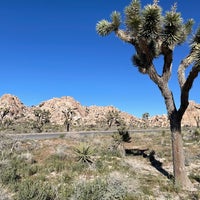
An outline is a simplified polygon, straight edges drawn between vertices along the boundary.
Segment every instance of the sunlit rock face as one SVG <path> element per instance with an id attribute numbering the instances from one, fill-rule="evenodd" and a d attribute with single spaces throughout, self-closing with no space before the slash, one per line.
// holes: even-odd
<path id="1" fill-rule="evenodd" d="M 17 120 L 21 121 L 31 119 L 35 120 L 34 111 L 36 109 L 40 109 L 48 111 L 51 113 L 50 121 L 55 124 L 63 125 L 66 118 L 64 113 L 72 112 L 72 123 L 75 125 L 81 125 L 96 126 L 102 123 L 106 124 L 107 120 L 107 116 L 109 112 L 117 112 L 122 120 L 126 123 L 126 125 L 132 128 L 137 127 L 169 127 L 169 122 L 166 114 L 160 115 L 152 116 L 147 119 L 138 118 L 128 113 L 120 111 L 120 110 L 113 106 L 95 106 L 97 105 L 86 106 L 82 105 L 72 97 L 66 96 L 59 98 L 53 98 L 49 100 L 43 102 L 38 105 L 30 107 L 26 106 L 20 101 L 18 97 L 10 94 L 4 94 L 0 99 L 0 113 L 2 117 L 4 112 L 9 111 L 4 118 L 8 118 L 12 120 Z M 200 104 L 195 103 L 194 101 L 190 101 L 188 108 L 184 114 L 182 122 L 182 126 L 197 126 L 198 122 L 200 126 Z"/>

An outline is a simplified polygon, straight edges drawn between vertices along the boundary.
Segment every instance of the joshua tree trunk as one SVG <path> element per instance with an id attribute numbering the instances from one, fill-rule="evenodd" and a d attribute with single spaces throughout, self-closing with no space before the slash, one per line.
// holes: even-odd
<path id="1" fill-rule="evenodd" d="M 188 95 L 185 96 L 185 92 L 182 96 L 181 107 L 177 111 L 174 100 L 172 92 L 169 90 L 167 82 L 163 81 L 161 85 L 161 83 L 157 82 L 157 84 L 165 100 L 165 102 L 166 108 L 168 112 L 168 116 L 170 123 L 171 136 L 172 144 L 172 150 L 173 166 L 173 170 L 175 185 L 181 188 L 189 190 L 193 188 L 191 183 L 187 175 L 185 167 L 185 159 L 183 146 L 183 142 L 181 130 L 181 124 L 182 118 L 187 108 L 189 103 L 188 100 Z M 151 74 L 150 75 L 152 78 Z"/>
<path id="2" fill-rule="evenodd" d="M 66 126 L 67 132 L 69 132 L 70 128 L 70 123 L 67 123 Z"/>
<path id="3" fill-rule="evenodd" d="M 185 167 L 185 159 L 183 147 L 183 143 L 181 131 L 181 120 L 180 120 L 178 115 L 176 115 L 170 119 L 171 136 L 172 144 L 172 150 L 173 164 L 173 168 L 175 185 L 178 186 L 182 187 L 185 189 L 191 189 L 192 187 L 192 185 L 187 175 L 187 173 Z"/>

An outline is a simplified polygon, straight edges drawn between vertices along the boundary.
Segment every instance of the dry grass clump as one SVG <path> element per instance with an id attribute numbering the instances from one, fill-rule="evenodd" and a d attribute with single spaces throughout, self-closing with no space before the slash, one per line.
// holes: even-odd
<path id="1" fill-rule="evenodd" d="M 12 200 L 13 193 L 12 195 L 7 188 L 1 184 L 0 185 L 0 200 Z"/>

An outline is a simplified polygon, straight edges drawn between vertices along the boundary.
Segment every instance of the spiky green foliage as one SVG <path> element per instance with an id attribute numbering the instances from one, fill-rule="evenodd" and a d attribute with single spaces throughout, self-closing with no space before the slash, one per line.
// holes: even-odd
<path id="1" fill-rule="evenodd" d="M 98 34 L 102 36 L 106 36 L 110 34 L 112 32 L 116 30 L 117 30 L 120 25 L 121 22 L 120 17 L 120 13 L 119 13 L 115 11 L 111 14 L 111 18 L 112 22 L 108 22 L 107 20 L 102 20 L 97 23 L 96 28 Z"/>
<path id="2" fill-rule="evenodd" d="M 164 29 L 164 39 L 167 45 L 174 45 L 182 42 L 182 31 L 181 31 L 183 27 L 183 21 L 180 13 L 176 13 L 171 11 L 172 12 L 167 12 L 164 20 L 165 24 Z"/>
<path id="3" fill-rule="evenodd" d="M 112 23 L 111 23 L 106 20 L 101 20 L 101 21 L 97 23 L 96 29 L 98 34 L 101 36 L 106 36 L 110 34 L 113 30 Z"/>
<path id="4" fill-rule="evenodd" d="M 78 162 L 86 163 L 89 164 L 94 162 L 92 160 L 91 157 L 93 155 L 93 151 L 90 146 L 84 144 L 80 144 L 80 146 L 78 146 L 78 147 L 74 149 L 75 153 L 76 153 Z"/>
<path id="5" fill-rule="evenodd" d="M 192 19 L 189 20 L 184 24 L 180 13 L 177 12 L 177 4 L 174 4 L 172 7 L 171 11 L 166 13 L 166 15 L 164 19 L 164 40 L 165 44 L 170 45 L 174 45 L 184 43 L 187 38 L 187 36 L 191 33 L 194 22 Z"/>
<path id="6" fill-rule="evenodd" d="M 162 11 L 161 7 L 153 5 L 147 5 L 144 9 L 142 13 L 142 25 L 140 29 L 140 36 L 148 39 L 149 40 L 157 38 L 160 34 L 162 26 L 162 17 L 161 13 Z"/>
<path id="7" fill-rule="evenodd" d="M 200 44 L 198 44 L 200 43 L 196 44 L 193 48 L 192 56 L 195 64 L 195 66 L 200 68 Z"/>
<path id="8" fill-rule="evenodd" d="M 140 0 L 134 0 L 124 9 L 125 15 L 125 21 L 126 29 L 125 31 L 119 30 L 120 22 L 120 14 L 114 11 L 111 16 L 111 22 L 104 20 L 98 22 L 96 27 L 98 34 L 102 36 L 106 36 L 115 31 L 118 37 L 126 42 L 131 42 L 129 38 L 132 38 L 134 42 L 134 46 L 136 47 L 136 53 L 133 57 L 133 64 L 138 67 L 139 71 L 142 73 L 147 73 L 147 68 L 150 66 L 154 59 L 163 54 L 163 46 L 172 50 L 176 47 L 175 46 L 183 43 L 191 32 L 193 23 L 193 20 L 189 20 L 184 24 L 180 13 L 176 11 L 177 7 L 176 3 L 172 8 L 171 11 L 166 12 L 166 14 L 162 16 L 162 8 L 158 5 L 158 1 L 154 0 L 152 4 L 145 6 L 143 10 L 141 7 Z M 121 31 L 124 33 L 123 37 L 120 35 Z M 199 36 L 195 38 L 196 41 Z"/>
<path id="9" fill-rule="evenodd" d="M 121 13 L 114 11 L 111 15 L 112 22 L 113 30 L 116 30 L 120 25 L 121 21 L 120 17 L 121 19 L 120 14 Z"/>
<path id="10" fill-rule="evenodd" d="M 192 54 L 191 54 L 196 66 L 200 66 L 200 26 L 197 30 L 197 31 L 192 40 L 191 45 L 191 50 Z"/>
<path id="11" fill-rule="evenodd" d="M 184 25 L 184 27 L 186 38 L 188 34 L 189 35 L 192 31 L 192 27 L 194 23 L 194 20 L 193 19 L 189 19 Z"/>
<path id="12" fill-rule="evenodd" d="M 200 26 L 197 30 L 197 31 L 193 38 L 191 42 L 191 50 L 193 53 L 193 54 L 198 51 L 199 47 L 198 49 L 198 45 L 200 44 Z"/>
<path id="13" fill-rule="evenodd" d="M 133 35 L 138 32 L 141 22 L 142 18 L 141 20 L 140 11 L 141 9 L 140 2 L 139 0 L 136 0 L 132 1 L 130 5 L 125 8 L 125 12 L 126 18 L 125 23 L 127 26 L 128 30 L 132 31 L 133 33 Z"/>
<path id="14" fill-rule="evenodd" d="M 194 37 L 193 36 L 192 44 L 200 43 L 200 27 L 199 27 Z"/>
<path id="15" fill-rule="evenodd" d="M 182 19 L 181 14 L 176 11 L 177 7 L 176 3 L 172 8 L 171 11 L 166 12 L 165 16 L 162 15 L 162 8 L 158 5 L 158 1 L 155 1 L 151 4 L 144 7 L 144 9 L 141 9 L 141 5 L 140 0 L 132 0 L 132 2 L 125 8 L 124 13 L 125 11 L 125 16 L 126 34 L 131 37 L 135 37 L 137 43 L 140 43 L 140 39 L 146 40 L 149 46 L 149 48 L 153 58 L 158 56 L 162 52 L 157 48 L 159 48 L 158 43 L 162 43 L 166 46 L 170 46 L 172 49 L 178 44 L 183 43 L 191 32 L 193 23 L 193 20 L 189 20 L 184 24 Z M 120 25 L 120 14 L 117 12 L 113 12 L 111 16 L 111 22 L 107 21 L 108 20 L 103 20 L 97 23 L 96 29 L 99 35 L 105 36 L 118 29 Z"/>

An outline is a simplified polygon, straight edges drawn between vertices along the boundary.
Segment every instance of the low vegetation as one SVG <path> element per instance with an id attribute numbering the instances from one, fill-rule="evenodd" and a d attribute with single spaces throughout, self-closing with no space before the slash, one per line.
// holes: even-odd
<path id="1" fill-rule="evenodd" d="M 82 135 L 74 134 L 73 137 L 67 138 L 63 137 L 56 139 L 36 141 L 15 141 L 5 135 L 1 135 L 0 150 L 0 199 L 7 200 L 66 200 L 86 200 L 90 199 L 97 200 L 121 200 L 176 199 L 185 200 L 192 199 L 196 200 L 200 198 L 200 173 L 199 166 L 200 162 L 199 145 L 199 140 L 196 139 L 198 135 L 195 130 L 184 130 L 184 140 L 186 148 L 187 166 L 187 171 L 191 180 L 195 186 L 196 191 L 190 192 L 182 191 L 178 188 L 174 186 L 173 181 L 171 161 L 171 156 L 170 133 L 166 131 L 151 133 L 148 132 L 131 134 L 125 129 L 119 129 L 119 132 L 112 135 L 93 134 L 89 135 Z M 116 145 L 118 141 L 124 149 L 125 154 L 122 154 L 120 148 L 110 148 Z"/>

